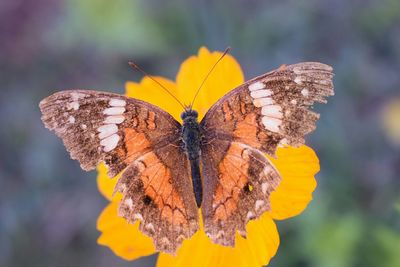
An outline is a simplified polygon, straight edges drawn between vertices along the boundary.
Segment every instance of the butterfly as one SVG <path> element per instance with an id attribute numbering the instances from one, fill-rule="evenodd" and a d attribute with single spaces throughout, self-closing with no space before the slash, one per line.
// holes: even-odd
<path id="1" fill-rule="evenodd" d="M 199 208 L 201 212 L 205 232 L 214 243 L 234 247 L 236 231 L 245 238 L 247 223 L 271 209 L 270 196 L 280 183 L 281 176 L 266 155 L 274 156 L 277 146 L 299 146 L 304 143 L 304 136 L 314 130 L 319 115 L 310 109 L 315 102 L 326 103 L 326 97 L 333 95 L 332 67 L 318 62 L 305 62 L 292 65 L 286 65 L 248 81 L 226 94 L 210 108 L 201 121 L 192 106 L 186 107 L 181 115 L 182 125 L 165 111 L 147 102 L 117 94 L 87 90 L 70 90 L 58 92 L 42 100 L 39 105 L 42 113 L 42 120 L 47 128 L 55 132 L 63 141 L 72 158 L 78 160 L 85 171 L 94 170 L 101 161 L 108 165 L 108 176 L 113 177 L 123 172 L 114 190 L 123 196 L 119 206 L 119 214 L 129 222 L 140 221 L 139 229 L 152 238 L 157 250 L 174 254 L 183 241 L 199 230 Z"/>

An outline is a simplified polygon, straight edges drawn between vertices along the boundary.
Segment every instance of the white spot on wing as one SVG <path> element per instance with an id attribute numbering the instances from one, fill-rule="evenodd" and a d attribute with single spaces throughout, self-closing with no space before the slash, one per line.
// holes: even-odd
<path id="1" fill-rule="evenodd" d="M 272 92 L 272 91 L 268 89 L 264 89 L 264 90 L 251 91 L 250 95 L 251 95 L 252 98 L 260 98 L 268 96 L 271 96 Z"/>
<path id="2" fill-rule="evenodd" d="M 68 121 L 70 123 L 75 123 L 75 118 L 73 116 L 69 116 Z"/>
<path id="3" fill-rule="evenodd" d="M 101 144 L 104 148 L 102 149 L 106 152 L 108 152 L 114 149 L 117 145 L 120 138 L 119 135 L 115 134 L 111 134 L 113 135 L 107 137 L 104 139 L 100 141 L 100 146 Z"/>
<path id="4" fill-rule="evenodd" d="M 112 107 L 105 109 L 103 112 L 103 114 L 108 115 L 120 115 L 124 113 L 125 112 L 125 108 L 123 107 Z"/>
<path id="5" fill-rule="evenodd" d="M 126 105 L 126 101 L 121 99 L 111 99 L 109 103 L 110 106 L 117 107 L 124 107 Z"/>
<path id="6" fill-rule="evenodd" d="M 133 206 L 133 200 L 131 198 L 127 198 L 124 202 L 131 210 Z"/>
<path id="7" fill-rule="evenodd" d="M 265 84 L 261 82 L 257 81 L 259 82 L 256 82 L 248 86 L 249 90 L 252 91 L 259 90 L 265 88 Z"/>
<path id="8" fill-rule="evenodd" d="M 262 107 L 261 114 L 267 116 L 267 117 L 271 117 L 281 119 L 283 117 L 282 110 L 281 106 L 277 105 L 269 105 L 271 106 L 266 106 Z"/>
<path id="9" fill-rule="evenodd" d="M 86 124 L 82 124 L 80 125 L 81 129 L 86 130 L 87 129 L 87 125 Z"/>
<path id="10" fill-rule="evenodd" d="M 67 108 L 68 110 L 75 109 L 73 110 L 78 110 L 80 105 L 79 104 L 78 102 L 72 102 L 67 104 Z"/>
<path id="11" fill-rule="evenodd" d="M 139 213 L 135 213 L 133 216 L 133 217 L 135 220 L 139 220 L 143 221 L 143 216 Z"/>
<path id="12" fill-rule="evenodd" d="M 255 216 L 253 212 L 249 211 L 247 214 L 247 219 L 251 219 L 255 218 Z"/>
<path id="13" fill-rule="evenodd" d="M 263 182 L 265 183 L 262 183 L 261 187 L 263 194 L 266 194 L 268 190 L 269 186 L 268 182 Z"/>
<path id="14" fill-rule="evenodd" d="M 263 169 L 263 173 L 266 177 L 272 170 L 272 168 L 268 165 L 266 165 Z"/>
<path id="15" fill-rule="evenodd" d="M 255 203 L 255 209 L 256 211 L 260 209 L 265 203 L 263 200 L 257 200 Z"/>
<path id="16" fill-rule="evenodd" d="M 271 98 L 267 97 L 265 98 L 258 98 L 253 101 L 254 106 L 259 107 L 270 105 L 274 104 L 273 103 L 273 100 Z"/>
<path id="17" fill-rule="evenodd" d="M 149 223 L 145 225 L 145 229 L 146 229 L 153 232 L 155 231 L 154 225 L 151 223 Z"/>
<path id="18" fill-rule="evenodd" d="M 307 88 L 304 88 L 301 92 L 302 95 L 306 97 L 309 95 L 309 92 Z"/>
<path id="19" fill-rule="evenodd" d="M 297 76 L 294 80 L 294 82 L 298 84 L 302 84 L 302 82 L 303 82 L 301 77 L 299 76 Z"/>
<path id="20" fill-rule="evenodd" d="M 114 124 L 105 124 L 107 125 L 100 126 L 97 130 L 99 133 L 99 138 L 102 139 L 103 139 L 109 136 L 118 132 L 118 127 Z"/>
<path id="21" fill-rule="evenodd" d="M 114 124 L 118 124 L 122 123 L 125 119 L 126 118 L 122 115 L 119 115 L 115 116 L 110 116 L 106 117 L 106 120 L 105 118 L 104 123 L 108 124 L 110 123 Z"/>
<path id="22" fill-rule="evenodd" d="M 279 126 L 281 125 L 282 121 L 279 119 L 265 116 L 263 117 L 262 118 L 262 122 L 265 128 L 270 131 L 278 133 L 280 131 Z"/>

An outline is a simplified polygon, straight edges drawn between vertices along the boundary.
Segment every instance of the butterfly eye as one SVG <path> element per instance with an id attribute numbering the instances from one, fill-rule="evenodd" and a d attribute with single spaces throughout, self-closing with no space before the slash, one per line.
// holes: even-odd
<path id="1" fill-rule="evenodd" d="M 183 112 L 182 112 L 180 116 L 182 120 L 186 120 L 185 119 L 188 115 L 187 111 Z"/>
<path id="2" fill-rule="evenodd" d="M 198 112 L 194 110 L 191 110 L 191 115 L 196 118 L 198 117 Z"/>

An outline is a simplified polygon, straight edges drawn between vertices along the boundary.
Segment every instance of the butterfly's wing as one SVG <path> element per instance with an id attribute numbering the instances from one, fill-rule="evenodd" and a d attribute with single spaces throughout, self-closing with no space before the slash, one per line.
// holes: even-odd
<path id="1" fill-rule="evenodd" d="M 257 218 L 264 212 L 270 209 L 269 197 L 271 193 L 278 185 L 280 181 L 279 174 L 270 161 L 258 150 L 239 142 L 216 139 L 212 139 L 202 149 L 203 196 L 202 209 L 204 228 L 207 235 L 216 243 L 228 246 L 234 246 L 236 230 L 243 236 L 247 236 L 245 227 L 248 221 L 252 219 Z"/>
<path id="2" fill-rule="evenodd" d="M 201 125 L 205 132 L 202 150 L 203 185 L 204 196 L 202 206 L 205 231 L 212 238 L 214 242 L 233 246 L 236 229 L 241 234 L 245 235 L 245 226 L 250 219 L 258 218 L 263 212 L 270 209 L 269 195 L 276 187 L 280 180 L 279 174 L 263 153 L 273 156 L 278 145 L 283 144 L 298 146 L 304 143 L 304 136 L 315 129 L 315 123 L 320 115 L 310 110 L 314 102 L 326 103 L 326 96 L 333 95 L 332 67 L 321 63 L 307 62 L 282 67 L 246 82 L 223 97 L 210 109 L 202 120 Z"/>
<path id="3" fill-rule="evenodd" d="M 198 229 L 198 210 L 196 205 L 192 187 L 190 183 L 189 163 L 186 154 L 182 151 L 182 147 L 177 145 L 177 143 L 170 143 L 170 144 L 145 154 L 140 157 L 131 164 L 122 175 L 117 184 L 116 190 L 122 193 L 124 197 L 119 208 L 119 215 L 132 222 L 139 219 L 141 221 L 140 230 L 146 234 L 152 237 L 157 250 L 174 254 L 184 239 L 191 237 Z"/>
<path id="4" fill-rule="evenodd" d="M 43 114 L 42 119 L 46 127 L 54 131 L 63 141 L 72 158 L 78 160 L 84 170 L 92 170 L 102 161 L 109 167 L 108 175 L 114 176 L 125 169 L 115 189 L 124 195 L 119 208 L 120 215 L 130 221 L 141 220 L 140 230 L 152 237 L 157 249 L 168 252 L 174 252 L 184 239 L 190 237 L 198 228 L 198 212 L 190 180 L 190 166 L 186 155 L 183 150 L 180 135 L 181 125 L 170 115 L 157 107 L 145 102 L 120 95 L 102 92 L 83 90 L 60 91 L 41 101 L 40 108 Z"/>

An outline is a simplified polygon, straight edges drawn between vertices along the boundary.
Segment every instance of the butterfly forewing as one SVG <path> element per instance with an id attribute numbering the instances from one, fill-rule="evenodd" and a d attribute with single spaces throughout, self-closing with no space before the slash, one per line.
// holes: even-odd
<path id="1" fill-rule="evenodd" d="M 122 170 L 132 161 L 145 152 L 164 145 L 173 139 L 179 139 L 179 123 L 168 114 L 157 107 L 139 100 L 129 98 L 121 95 L 87 90 L 60 91 L 41 101 L 40 108 L 43 114 L 42 119 L 46 127 L 55 132 L 63 141 L 72 158 L 78 160 L 84 170 L 92 170 L 103 160 L 109 167 L 109 175 L 114 176 Z"/>

